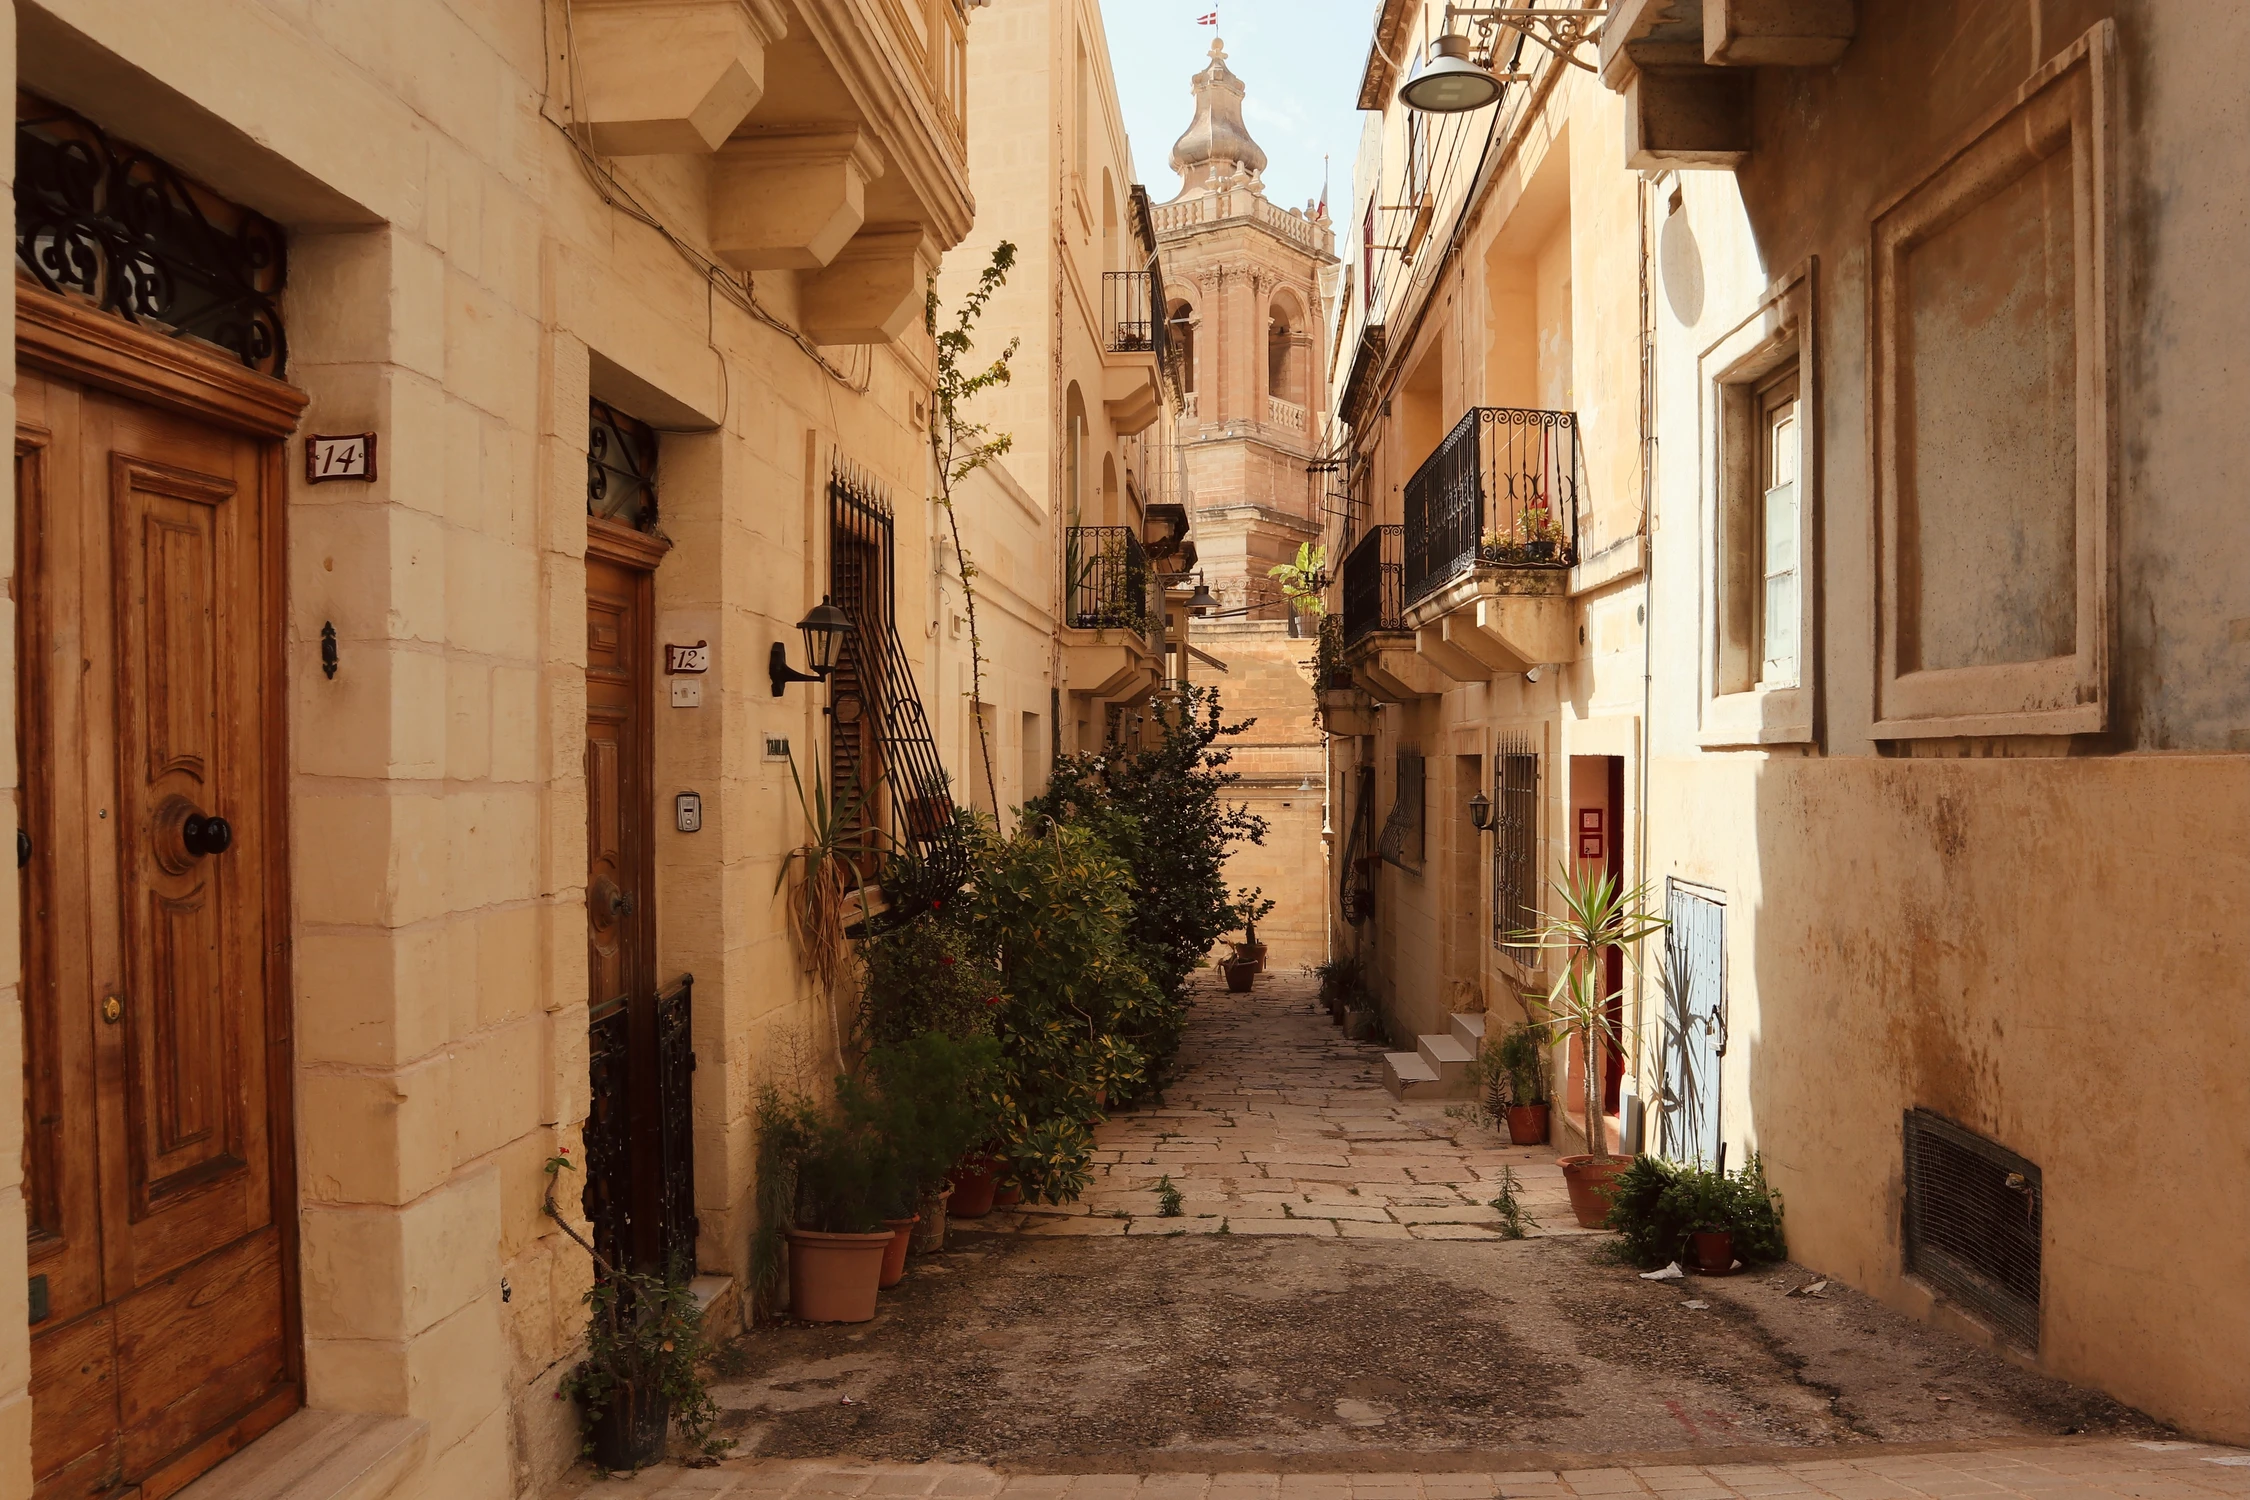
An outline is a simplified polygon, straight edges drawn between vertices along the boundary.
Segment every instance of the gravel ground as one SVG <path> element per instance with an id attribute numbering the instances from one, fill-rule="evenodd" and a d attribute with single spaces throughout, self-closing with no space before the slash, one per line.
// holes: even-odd
<path id="1" fill-rule="evenodd" d="M 2104 1397 L 2031 1373 L 1834 1285 L 1817 1297 L 1787 1295 L 1818 1278 L 1788 1265 L 1726 1278 L 1650 1284 L 1606 1257 L 1603 1239 L 1378 1242 L 1201 1236 L 1170 1240 L 1034 1238 L 969 1234 L 918 1267 L 868 1326 L 764 1325 L 729 1350 L 715 1394 L 744 1456 L 996 1463 L 1067 1472 L 1117 1467 L 1223 1468 L 1225 1457 L 1355 1467 L 1444 1454 L 1471 1468 L 1507 1453 L 1510 1466 L 1547 1467 L 1583 1456 L 1884 1442 L 1937 1443 L 2060 1436 L 2164 1437 L 2162 1426 Z"/>

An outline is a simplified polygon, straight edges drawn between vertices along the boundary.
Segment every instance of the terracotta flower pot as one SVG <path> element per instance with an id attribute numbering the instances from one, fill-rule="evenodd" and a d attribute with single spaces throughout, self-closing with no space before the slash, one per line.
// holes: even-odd
<path id="1" fill-rule="evenodd" d="M 1019 1205 L 1023 1202 L 1023 1190 L 1013 1182 L 1002 1185 L 997 1185 L 991 1202 L 995 1208 L 1007 1208 Z"/>
<path id="2" fill-rule="evenodd" d="M 1267 953 L 1267 945 L 1261 942 L 1253 944 L 1249 943 L 1236 943 L 1232 945 L 1234 962 L 1250 964 L 1257 972 L 1263 972 Z"/>
<path id="3" fill-rule="evenodd" d="M 948 1207 L 949 1217 L 956 1219 L 975 1219 L 983 1217 L 993 1209 L 997 1182 L 992 1165 L 987 1159 L 964 1160 L 952 1176 L 952 1194 Z"/>
<path id="4" fill-rule="evenodd" d="M 1549 1106 L 1544 1103 L 1507 1107 L 1506 1119 L 1511 1144 L 1519 1146 L 1532 1146 L 1546 1143 L 1549 1132 Z"/>
<path id="5" fill-rule="evenodd" d="M 924 1200 L 918 1224 L 912 1234 L 912 1246 L 914 1254 L 923 1255 L 934 1254 L 942 1251 L 947 1227 L 949 1201 L 954 1191 L 949 1184 L 936 1194 Z"/>
<path id="6" fill-rule="evenodd" d="M 1731 1231 L 1695 1231 L 1690 1236 L 1691 1249 L 1698 1269 L 1709 1274 L 1724 1274 L 1731 1270 L 1735 1257 Z"/>
<path id="7" fill-rule="evenodd" d="M 1221 966 L 1230 992 L 1239 993 L 1249 992 L 1258 971 L 1255 965 L 1230 960 Z"/>
<path id="8" fill-rule="evenodd" d="M 808 1322 L 865 1322 L 874 1318 L 877 1292 L 886 1252 L 897 1238 L 891 1229 L 869 1233 L 831 1233 L 797 1230 L 788 1231 L 792 1316 Z"/>
<path id="9" fill-rule="evenodd" d="M 893 1286 L 903 1279 L 910 1244 L 919 1214 L 905 1218 L 885 1220 L 886 1227 L 891 1230 L 893 1238 L 883 1253 L 879 1286 L 885 1288 Z"/>
<path id="10" fill-rule="evenodd" d="M 1611 1205 L 1611 1182 L 1631 1164 L 1631 1158 L 1619 1156 L 1574 1155 L 1560 1158 L 1558 1163 L 1564 1174 L 1573 1213 L 1580 1228 L 1602 1229 Z"/>

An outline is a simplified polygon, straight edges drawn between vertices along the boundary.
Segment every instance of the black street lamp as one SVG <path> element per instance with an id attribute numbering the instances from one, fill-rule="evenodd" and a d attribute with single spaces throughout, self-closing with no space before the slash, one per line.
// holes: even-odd
<path id="1" fill-rule="evenodd" d="M 826 595 L 799 623 L 810 672 L 799 672 L 788 666 L 784 644 L 778 640 L 773 643 L 769 659 L 769 672 L 773 696 L 780 697 L 789 682 L 809 682 L 825 680 L 832 674 L 844 637 L 852 633 L 855 627 L 849 617 L 831 604 Z"/>
<path id="2" fill-rule="evenodd" d="M 1480 789 L 1469 799 L 1469 811 L 1473 826 L 1481 832 L 1490 830 L 1493 826 L 1492 806 L 1490 800 Z"/>

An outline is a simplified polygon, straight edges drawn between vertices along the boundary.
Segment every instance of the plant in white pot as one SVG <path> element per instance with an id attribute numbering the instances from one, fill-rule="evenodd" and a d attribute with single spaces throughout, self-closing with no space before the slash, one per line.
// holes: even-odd
<path id="1" fill-rule="evenodd" d="M 1604 955 L 1611 947 L 1623 950 L 1630 965 L 1639 965 L 1639 944 L 1667 928 L 1665 919 L 1646 912 L 1648 885 L 1624 889 L 1616 877 L 1602 870 L 1573 870 L 1566 867 L 1552 884 L 1559 909 L 1511 936 L 1512 943 L 1555 954 L 1554 977 L 1544 995 L 1528 997 L 1537 1021 L 1558 1043 L 1576 1039 L 1582 1064 L 1582 1106 L 1587 1154 L 1561 1158 L 1574 1212 L 1582 1227 L 1600 1228 L 1608 1212 L 1609 1182 L 1631 1162 L 1609 1151 L 1601 1105 L 1601 1049 L 1622 1043 L 1609 1012 L 1624 992 L 1603 987 Z"/>

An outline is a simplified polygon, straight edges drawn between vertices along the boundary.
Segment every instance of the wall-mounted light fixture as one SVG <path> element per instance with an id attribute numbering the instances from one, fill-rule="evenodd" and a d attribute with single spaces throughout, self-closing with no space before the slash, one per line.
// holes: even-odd
<path id="1" fill-rule="evenodd" d="M 1474 827 L 1481 832 L 1490 831 L 1493 826 L 1493 813 L 1491 801 L 1480 788 L 1470 799 L 1468 804 L 1471 821 Z"/>
<path id="2" fill-rule="evenodd" d="M 1502 82 L 1492 71 L 1472 61 L 1469 37 L 1449 33 L 1438 36 L 1430 45 L 1430 63 L 1397 91 L 1400 102 L 1419 112 L 1445 114 L 1469 112 L 1487 107 L 1501 98 Z"/>
<path id="3" fill-rule="evenodd" d="M 788 665 L 784 644 L 778 640 L 773 643 L 769 659 L 769 673 L 773 696 L 781 697 L 788 683 L 823 681 L 832 674 L 843 639 L 854 631 L 852 620 L 824 598 L 798 625 L 804 639 L 809 672 L 798 672 Z"/>
<path id="4" fill-rule="evenodd" d="M 1196 588 L 1184 606 L 1191 614 L 1201 615 L 1220 608 L 1222 602 L 1211 593 L 1199 571 Z"/>

